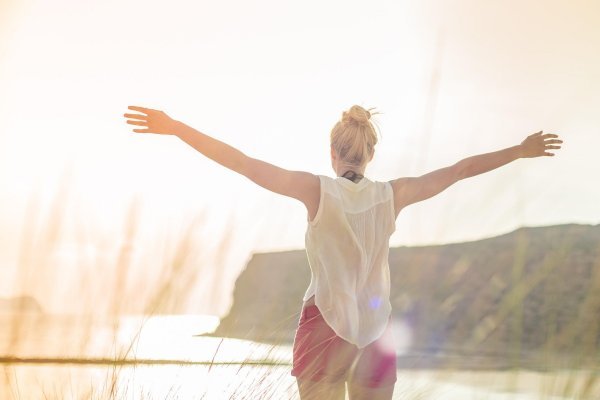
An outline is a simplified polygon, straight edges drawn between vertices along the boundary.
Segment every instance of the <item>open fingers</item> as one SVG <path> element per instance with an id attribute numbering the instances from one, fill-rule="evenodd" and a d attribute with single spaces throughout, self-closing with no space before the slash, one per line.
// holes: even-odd
<path id="1" fill-rule="evenodd" d="M 125 121 L 129 124 L 134 125 L 144 126 L 148 126 L 148 122 L 146 121 L 126 120 L 128 121 Z"/>
<path id="2" fill-rule="evenodd" d="M 548 133 L 541 136 L 545 139 L 554 138 L 558 138 L 558 135 L 549 133 Z"/>
<path id="3" fill-rule="evenodd" d="M 128 109 L 141 112 L 148 114 L 151 112 L 156 111 L 158 111 L 153 109 L 136 106 L 128 106 Z"/>
<path id="4" fill-rule="evenodd" d="M 147 119 L 148 117 L 149 116 L 138 114 L 132 114 L 126 113 L 122 115 L 124 116 L 124 117 L 132 119 Z"/>
<path id="5" fill-rule="evenodd" d="M 148 128 L 144 129 L 133 129 L 133 132 L 140 133 L 149 133 L 150 131 L 150 129 Z"/>

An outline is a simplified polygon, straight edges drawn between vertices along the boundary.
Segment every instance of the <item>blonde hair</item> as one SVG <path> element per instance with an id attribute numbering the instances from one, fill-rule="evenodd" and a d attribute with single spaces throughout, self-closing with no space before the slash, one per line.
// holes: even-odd
<path id="1" fill-rule="evenodd" d="M 371 113 L 372 108 L 367 110 L 358 105 L 353 105 L 349 110 L 343 112 L 341 120 L 337 122 L 331 131 L 331 144 L 338 155 L 344 163 L 350 166 L 361 166 L 367 162 L 373 154 L 374 148 L 378 141 L 377 135 L 373 124 L 370 120 L 372 115 L 377 114 L 379 112 Z"/>

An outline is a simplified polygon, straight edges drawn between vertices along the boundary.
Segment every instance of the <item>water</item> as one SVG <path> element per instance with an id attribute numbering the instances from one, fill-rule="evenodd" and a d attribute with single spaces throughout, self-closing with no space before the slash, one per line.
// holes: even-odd
<path id="1" fill-rule="evenodd" d="M 210 337 L 198 337 L 199 334 L 214 331 L 219 322 L 218 317 L 207 315 L 162 315 L 153 317 L 135 316 L 125 316 L 113 320 L 66 316 L 50 316 L 22 318 L 15 320 L 10 317 L 0 317 L 0 354 L 23 358 L 65 358 L 92 359 L 115 358 L 130 360 L 142 360 L 200 362 L 248 362 L 267 361 L 291 363 L 291 346 L 282 345 L 276 346 L 238 339 Z"/>
<path id="2" fill-rule="evenodd" d="M 26 359 L 36 357 L 38 361 L 19 363 L 4 363 L 0 384 L 0 399 L 218 399 L 298 399 L 295 377 L 290 376 L 292 345 L 271 345 L 236 339 L 194 336 L 215 329 L 219 321 L 215 316 L 185 315 L 151 317 L 129 316 L 113 321 L 62 316 L 19 318 L 16 325 L 11 317 L 0 317 L 0 354 Z M 567 393 L 581 393 L 581 388 L 592 371 L 555 371 L 551 373 L 490 371 L 399 370 L 393 399 L 419 398 L 424 399 L 521 399 L 566 399 L 575 397 Z M 101 364 L 102 360 L 116 358 L 127 360 L 142 360 L 150 364 L 129 364 L 119 365 Z M 596 388 L 588 398 L 600 398 L 600 388 Z M 88 360 L 88 364 L 73 364 L 73 359 Z M 69 359 L 64 362 L 51 361 L 56 358 Z"/>

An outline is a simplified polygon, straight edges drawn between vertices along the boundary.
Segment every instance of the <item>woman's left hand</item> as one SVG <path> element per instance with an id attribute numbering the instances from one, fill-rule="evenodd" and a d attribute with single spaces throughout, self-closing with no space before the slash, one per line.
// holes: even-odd
<path id="1" fill-rule="evenodd" d="M 555 155 L 548 150 L 556 150 L 561 148 L 560 144 L 564 141 L 557 139 L 559 135 L 548 133 L 544 135 L 542 130 L 538 132 L 530 135 L 524 140 L 520 144 L 521 155 L 520 156 L 524 158 L 530 158 L 544 156 L 553 156 Z"/>
<path id="2" fill-rule="evenodd" d="M 177 121 L 174 120 L 162 111 L 136 106 L 129 106 L 128 109 L 140 112 L 146 115 L 125 113 L 124 117 L 129 118 L 126 122 L 129 124 L 144 127 L 146 129 L 133 129 L 133 132 L 142 133 L 148 133 L 165 134 L 170 135 L 175 134 L 175 125 Z"/>

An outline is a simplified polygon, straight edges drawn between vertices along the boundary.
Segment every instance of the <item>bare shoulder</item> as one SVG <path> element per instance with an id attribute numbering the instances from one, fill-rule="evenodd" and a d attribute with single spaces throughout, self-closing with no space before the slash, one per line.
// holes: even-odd
<path id="1" fill-rule="evenodd" d="M 400 211 L 405 207 L 413 202 L 415 191 L 415 186 L 417 183 L 417 178 L 413 177 L 402 177 L 389 181 L 392 188 L 394 204 L 395 216 L 397 217 Z"/>
<path id="2" fill-rule="evenodd" d="M 306 193 L 309 192 L 315 192 L 319 193 L 320 187 L 320 180 L 319 176 L 309 172 L 303 171 L 292 171 L 293 175 L 293 180 L 296 184 L 300 190 L 300 192 Z"/>
<path id="3" fill-rule="evenodd" d="M 259 185 L 275 193 L 290 197 L 295 198 L 303 202 L 308 198 L 312 197 L 313 191 L 318 193 L 319 185 L 319 177 L 309 172 L 285 169 L 258 159 L 248 157 L 240 173 Z"/>
<path id="4" fill-rule="evenodd" d="M 414 187 L 417 182 L 417 178 L 413 177 L 402 177 L 389 181 L 393 190 L 395 199 L 407 196 L 411 191 Z"/>
<path id="5" fill-rule="evenodd" d="M 308 172 L 300 171 L 294 171 L 295 180 L 297 184 L 295 187 L 295 196 L 293 196 L 305 204 L 310 220 L 312 220 L 316 214 L 319 206 L 320 200 L 321 185 L 319 176 Z"/>
<path id="6" fill-rule="evenodd" d="M 412 177 L 402 177 L 388 181 L 391 184 L 392 188 L 395 193 L 406 188 L 411 178 Z"/>
<path id="7" fill-rule="evenodd" d="M 286 191 L 285 195 L 295 198 L 303 202 L 308 198 L 311 198 L 319 195 L 320 189 L 320 181 L 319 176 L 305 171 L 287 171 L 285 182 Z"/>
<path id="8" fill-rule="evenodd" d="M 295 179 L 301 180 L 305 183 L 309 185 L 314 185 L 318 187 L 320 184 L 320 180 L 318 175 L 305 171 L 292 171 L 295 175 Z"/>
<path id="9" fill-rule="evenodd" d="M 451 166 L 438 169 L 417 177 L 403 177 L 390 181 L 394 192 L 394 202 L 397 214 L 402 207 L 428 199 L 440 193 L 460 179 L 460 165 L 456 164 Z"/>

